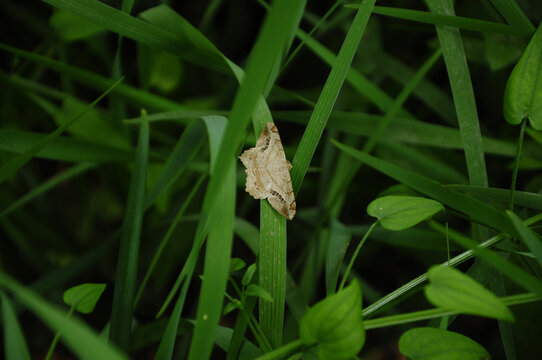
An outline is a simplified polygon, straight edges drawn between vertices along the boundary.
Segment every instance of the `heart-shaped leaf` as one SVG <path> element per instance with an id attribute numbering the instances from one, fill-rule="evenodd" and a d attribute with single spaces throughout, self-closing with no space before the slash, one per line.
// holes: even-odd
<path id="1" fill-rule="evenodd" d="M 425 287 L 425 295 L 429 302 L 438 307 L 456 311 L 466 314 L 470 314 L 499 319 L 513 321 L 514 317 L 508 308 L 501 301 L 497 296 L 477 282 L 469 276 L 452 267 L 440 266 L 434 266 L 428 272 L 430 284 Z"/>
<path id="2" fill-rule="evenodd" d="M 542 60 L 542 24 L 534 34 L 519 61 L 512 72 L 508 80 L 504 96 L 503 113 L 507 122 L 513 124 L 520 124 L 524 118 L 529 118 L 531 127 L 537 130 L 542 130 L 542 68 L 541 64 Z"/>
<path id="3" fill-rule="evenodd" d="M 404 333 L 399 340 L 399 349 L 402 354 L 413 360 L 474 360 L 491 359 L 490 354 L 479 344 L 466 336 L 453 332 L 437 328 L 414 328 Z"/>
<path id="4" fill-rule="evenodd" d="M 358 282 L 354 280 L 349 286 L 333 295 L 329 296 L 312 307 L 306 312 L 301 321 L 300 328 L 300 338 L 303 343 L 307 345 L 311 345 L 318 344 L 318 355 L 320 359 L 351 359 L 360 352 L 365 340 L 365 332 L 362 317 L 361 290 Z"/>
<path id="5" fill-rule="evenodd" d="M 97 302 L 101 296 L 106 287 L 106 284 L 85 283 L 71 288 L 65 291 L 63 295 L 63 299 L 66 304 L 76 309 L 78 312 L 86 314 L 91 313 L 94 309 Z"/>
<path id="6" fill-rule="evenodd" d="M 382 226 L 387 229 L 397 231 L 409 228 L 431 217 L 435 214 L 445 209 L 442 204 L 434 200 L 421 197 L 407 196 L 399 196 L 391 195 L 379 198 L 371 202 L 367 208 L 367 213 L 371 216 L 378 218 Z"/>

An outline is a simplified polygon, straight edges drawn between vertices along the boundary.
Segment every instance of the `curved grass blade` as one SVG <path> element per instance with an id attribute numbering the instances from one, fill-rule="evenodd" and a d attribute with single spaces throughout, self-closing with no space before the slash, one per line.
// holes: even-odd
<path id="1" fill-rule="evenodd" d="M 227 73 L 228 68 L 223 58 L 215 50 L 214 46 L 210 47 L 210 42 L 206 42 L 202 41 L 203 36 L 195 38 L 189 34 L 182 39 L 152 24 L 143 21 L 98 1 L 94 0 L 42 0 L 51 5 L 78 15 L 118 34 L 154 48 L 162 49 L 194 63 L 208 67 L 217 71 Z"/>
<path id="2" fill-rule="evenodd" d="M 499 271 L 513 282 L 527 290 L 537 294 L 538 295 L 542 295 L 542 282 L 535 277 L 511 262 L 502 257 L 497 253 L 486 248 L 479 247 L 478 243 L 453 230 L 447 229 L 443 226 L 431 221 L 430 226 L 440 232 L 448 234 L 450 239 L 465 248 L 473 250 L 480 258 Z"/>
<path id="3" fill-rule="evenodd" d="M 144 200 L 149 148 L 149 122 L 143 122 L 140 127 L 138 144 L 135 159 L 135 163 L 130 183 L 121 233 L 113 299 L 111 322 L 109 339 L 123 350 L 128 350 L 129 346 L 137 275 L 140 238 L 144 209 Z"/>
<path id="4" fill-rule="evenodd" d="M 520 8 L 515 0 L 491 0 L 492 3 L 499 12 L 502 17 L 512 26 L 517 30 L 520 35 L 524 36 L 530 34 L 535 31 L 535 28 L 526 15 Z"/>
<path id="5" fill-rule="evenodd" d="M 18 49 L 4 44 L 0 44 L 0 50 L 3 50 L 37 63 L 43 66 L 68 76 L 86 86 L 102 91 L 111 84 L 111 80 L 107 78 L 86 70 L 30 52 Z M 178 110 L 184 107 L 175 102 L 165 98 L 136 88 L 125 84 L 120 84 L 112 91 L 138 108 L 142 107 L 151 110 L 165 111 L 168 110 Z"/>
<path id="6" fill-rule="evenodd" d="M 511 211 L 507 211 L 506 213 L 511 220 L 519 235 L 519 239 L 521 239 L 529 249 L 536 259 L 538 263 L 542 265 L 542 243 L 539 236 L 538 236 L 527 227 L 518 216 Z"/>
<path id="7" fill-rule="evenodd" d="M 205 135 L 205 127 L 201 121 L 196 121 L 189 124 L 183 132 L 168 158 L 160 175 L 146 195 L 145 204 L 145 208 L 150 207 L 162 193 L 172 185 L 181 175 L 200 149 L 203 143 Z"/>
<path id="8" fill-rule="evenodd" d="M 128 150 L 98 144 L 75 138 L 59 136 L 53 140 L 34 156 L 40 158 L 71 162 L 92 162 L 96 163 L 107 162 L 126 162 L 133 158 L 133 152 Z M 24 153 L 26 149 L 35 146 L 43 141 L 47 135 L 33 132 L 14 130 L 7 130 L 0 129 L 0 150 L 18 154 Z"/>
<path id="9" fill-rule="evenodd" d="M 5 359 L 12 360 L 30 360 L 31 358 L 29 350 L 23 333 L 10 300 L 4 292 L 0 291 L 1 309 L 3 323 L 4 343 L 4 349 Z"/>
<path id="10" fill-rule="evenodd" d="M 433 180 L 414 173 L 365 153 L 332 140 L 337 147 L 349 155 L 375 169 L 414 189 L 431 197 L 440 202 L 468 215 L 473 219 L 508 234 L 515 234 L 515 231 L 507 217 L 501 212 L 471 197 L 451 189 L 446 188 L 441 184 Z"/>
<path id="11" fill-rule="evenodd" d="M 135 297 L 134 303 L 134 307 L 136 307 L 143 292 L 159 260 L 169 241 L 186 210 L 188 206 L 191 202 L 193 198 L 196 194 L 199 188 L 207 176 L 207 174 L 202 174 L 187 196 L 182 205 L 161 241 L 155 253 L 154 254 L 148 269 L 141 283 L 138 291 Z"/>
<path id="12" fill-rule="evenodd" d="M 483 32 L 507 34 L 512 35 L 517 35 L 517 32 L 515 28 L 509 25 L 499 23 L 476 19 L 457 16 L 452 16 L 416 10 L 390 7 L 375 6 L 374 11 L 375 14 L 383 15 L 401 19 L 430 24 L 437 25 L 455 27 L 461 29 Z M 357 5 L 347 5 L 347 7 L 356 8 L 359 6 Z"/>
<path id="13" fill-rule="evenodd" d="M 52 329 L 62 333 L 61 339 L 74 353 L 79 358 L 85 360 L 99 359 L 110 360 L 122 360 L 127 359 L 118 349 L 108 344 L 83 322 L 73 318 L 66 318 L 66 312 L 65 312 L 43 300 L 37 295 L 20 284 L 4 273 L 0 271 L 0 286 L 12 292 L 19 302 L 42 320 Z"/>
<path id="14" fill-rule="evenodd" d="M 510 189 L 504 189 L 488 187 L 483 187 L 467 185 L 459 185 L 453 184 L 444 186 L 461 191 L 479 198 L 483 200 L 496 201 L 505 203 L 509 201 L 510 195 Z M 537 210 L 542 210 L 542 194 L 520 191 L 515 191 L 515 204 Z"/>
<path id="15" fill-rule="evenodd" d="M 96 166 L 94 164 L 82 163 L 83 164 L 78 164 L 47 180 L 41 183 L 7 207 L 0 213 L 0 217 L 5 216 L 23 206 L 37 197 L 52 189 L 66 181 L 91 169 Z"/>
<path id="16" fill-rule="evenodd" d="M 111 86 L 95 100 L 84 109 L 71 119 L 57 128 L 56 130 L 46 136 L 39 142 L 24 152 L 10 160 L 0 168 L 0 184 L 13 174 L 25 164 L 40 151 L 57 138 L 68 128 L 91 108 L 101 100 L 123 80 L 122 78 Z"/>

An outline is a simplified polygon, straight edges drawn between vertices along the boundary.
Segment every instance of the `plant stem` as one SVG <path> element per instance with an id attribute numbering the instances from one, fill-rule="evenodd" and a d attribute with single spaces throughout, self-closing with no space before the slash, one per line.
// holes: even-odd
<path id="1" fill-rule="evenodd" d="M 375 227 L 377 224 L 378 226 L 379 221 L 375 221 L 371 226 L 364 235 L 364 236 L 358 245 L 343 276 L 339 289 L 339 291 L 342 290 L 345 284 L 348 277 L 350 271 L 364 243 L 368 237 Z"/>
<path id="2" fill-rule="evenodd" d="M 53 354 L 57 344 L 60 338 L 61 334 L 61 332 L 59 331 L 57 331 L 52 341 L 46 356 L 45 359 L 46 360 L 50 360 Z M 75 309 L 73 306 L 72 306 L 69 311 L 66 317 L 66 318 L 70 318 L 71 315 Z"/>
<path id="3" fill-rule="evenodd" d="M 516 155 L 514 163 L 514 167 L 512 176 L 510 196 L 509 207 L 510 211 L 514 211 L 515 190 L 517 178 L 517 175 L 519 167 L 519 163 L 521 155 L 524 136 L 527 120 L 528 119 L 524 118 L 521 125 L 520 135 L 519 136 Z"/>

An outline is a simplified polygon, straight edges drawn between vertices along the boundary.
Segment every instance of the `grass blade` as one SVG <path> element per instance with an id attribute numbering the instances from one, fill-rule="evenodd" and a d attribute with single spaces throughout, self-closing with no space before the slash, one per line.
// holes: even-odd
<path id="1" fill-rule="evenodd" d="M 95 100 L 84 109 L 71 119 L 57 128 L 56 130 L 46 136 L 39 142 L 24 152 L 10 160 L 0 168 L 0 184 L 2 183 L 36 155 L 40 151 L 57 138 L 68 128 L 91 108 L 97 104 L 101 100 L 120 83 L 124 79 L 120 79 L 111 86 Z"/>
<path id="2" fill-rule="evenodd" d="M 511 220 L 519 235 L 519 240 L 520 238 L 535 257 L 539 264 L 542 264 L 542 243 L 537 235 L 533 232 L 524 224 L 520 218 L 511 211 L 507 211 L 507 215 Z"/>
<path id="3" fill-rule="evenodd" d="M 82 322 L 73 318 L 66 318 L 66 312 L 48 303 L 4 273 L 0 272 L 0 286 L 12 292 L 20 303 L 41 319 L 52 329 L 61 333 L 61 339 L 74 353 L 79 358 L 85 360 L 99 359 L 110 360 L 118 360 L 127 359 L 119 350 L 108 344 L 86 325 Z"/>
<path id="4" fill-rule="evenodd" d="M 466 185 L 446 185 L 447 187 L 461 191 L 479 198 L 485 201 L 496 201 L 506 203 L 510 197 L 510 190 L 490 187 L 481 187 Z M 537 210 L 542 210 L 542 194 L 520 191 L 515 191 L 515 204 Z"/>
<path id="5" fill-rule="evenodd" d="M 391 7 L 375 6 L 373 13 L 388 16 L 408 20 L 429 24 L 454 27 L 461 29 L 484 32 L 517 35 L 517 32 L 515 28 L 509 25 L 493 22 L 464 17 L 439 14 L 416 10 L 397 8 Z M 358 5 L 349 5 L 348 7 L 356 8 Z"/>
<path id="6" fill-rule="evenodd" d="M 291 175 L 294 192 L 297 194 L 313 156 L 341 88 L 346 77 L 362 36 L 364 32 L 375 2 L 374 0 L 365 0 L 357 11 L 356 15 L 326 82 L 301 140 L 292 163 Z"/>
<path id="7" fill-rule="evenodd" d="M 473 219 L 482 223 L 490 227 L 494 227 L 505 233 L 512 234 L 516 233 L 507 217 L 501 212 L 471 197 L 445 187 L 442 184 L 389 163 L 358 150 L 352 148 L 335 141 L 333 141 L 338 148 L 354 158 L 410 187 L 435 199 L 442 203 L 468 215 Z"/>
<path id="8" fill-rule="evenodd" d="M 29 350 L 26 341 L 15 312 L 11 303 L 7 296 L 2 292 L 0 290 L 0 295 L 2 312 L 4 339 L 5 359 L 12 360 L 30 360 L 31 358 Z"/>
<path id="9" fill-rule="evenodd" d="M 518 5 L 515 0 L 491 0 L 492 3 L 499 12 L 502 17 L 522 35 L 525 36 L 530 34 L 535 31 L 535 28 L 528 18 Z"/>
<path id="10" fill-rule="evenodd" d="M 35 154 L 35 157 L 68 162 L 81 162 L 98 163 L 109 162 L 128 161 L 133 158 L 133 152 L 125 149 L 117 148 L 91 142 L 76 138 L 60 136 L 49 142 L 42 150 Z M 48 136 L 44 134 L 26 131 L 0 129 L 0 150 L 18 154 L 22 154 L 28 149 L 40 144 Z"/>
<path id="11" fill-rule="evenodd" d="M 66 181 L 91 169 L 95 166 L 94 164 L 82 163 L 74 166 L 70 168 L 42 183 L 27 193 L 7 207 L 0 213 L 0 217 L 5 216 L 23 206 L 27 203 L 33 200 L 39 196 L 61 184 Z"/>
<path id="12" fill-rule="evenodd" d="M 143 122 L 140 126 L 138 145 L 136 150 L 135 163 L 130 183 L 122 227 L 113 300 L 110 333 L 110 340 L 124 350 L 128 350 L 129 346 L 137 276 L 140 237 L 142 225 L 144 208 L 144 200 L 149 148 L 149 122 Z"/>
<path id="13" fill-rule="evenodd" d="M 160 175 L 146 195 L 145 204 L 145 208 L 150 207 L 164 191 L 168 189 L 181 175 L 200 149 L 203 143 L 205 135 L 205 127 L 201 121 L 194 121 L 186 127 L 167 160 Z"/>
<path id="14" fill-rule="evenodd" d="M 472 84 L 460 34 L 458 29 L 437 25 L 436 27 L 444 58 L 453 95 L 461 136 L 462 137 L 470 184 L 478 186 L 487 186 L 488 182 L 485 163 L 483 145 Z M 434 13 L 455 16 L 451 1 L 429 0 L 425 0 L 429 7 Z"/>

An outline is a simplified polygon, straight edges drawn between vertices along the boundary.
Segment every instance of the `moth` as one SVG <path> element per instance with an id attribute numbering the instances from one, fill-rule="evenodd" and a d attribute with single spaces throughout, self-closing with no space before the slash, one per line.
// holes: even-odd
<path id="1" fill-rule="evenodd" d="M 240 159 L 246 168 L 247 179 L 246 182 L 246 191 L 256 199 L 267 199 L 273 208 L 280 214 L 291 220 L 292 220 L 296 212 L 296 205 L 289 171 L 293 166 L 287 161 L 281 141 L 278 130 L 273 122 L 267 123 L 256 142 L 256 146 L 245 151 L 241 154 Z"/>

